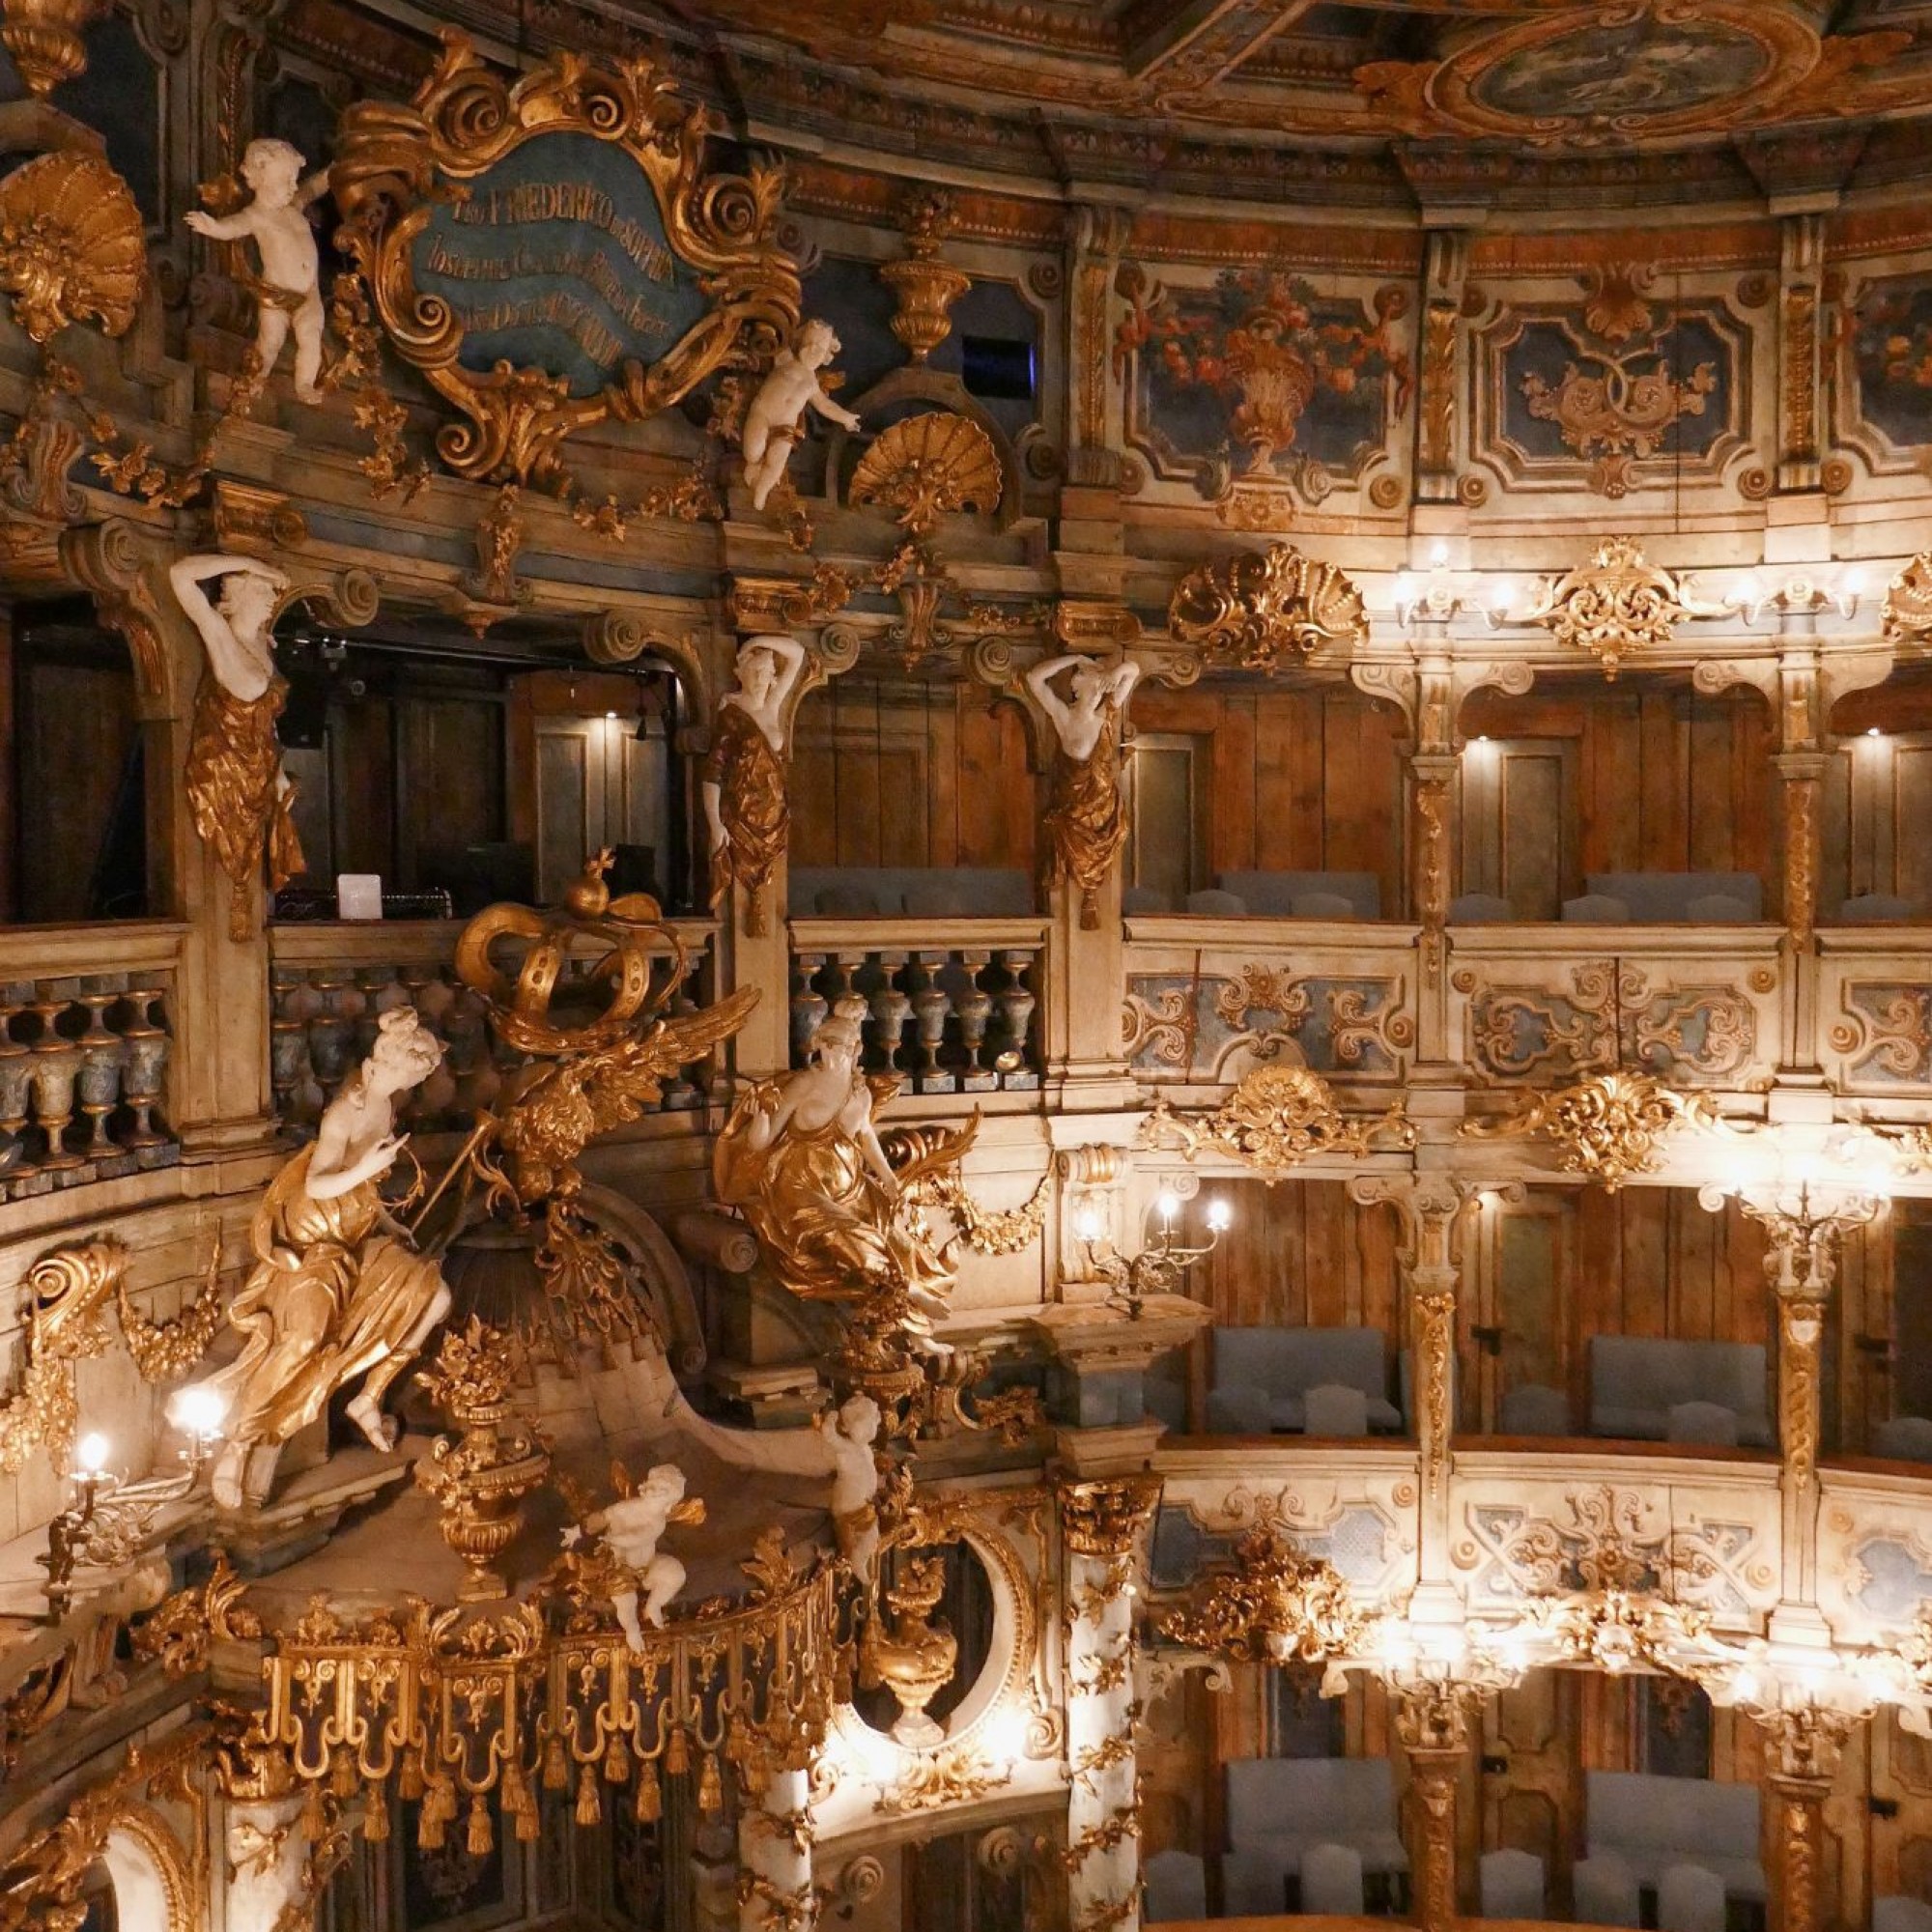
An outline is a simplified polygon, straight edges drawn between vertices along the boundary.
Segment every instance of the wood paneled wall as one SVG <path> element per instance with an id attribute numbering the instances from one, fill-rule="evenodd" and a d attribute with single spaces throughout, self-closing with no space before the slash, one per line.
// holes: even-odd
<path id="1" fill-rule="evenodd" d="M 1754 692 L 1705 697 L 1690 691 L 1605 685 L 1551 684 L 1519 699 L 1480 692 L 1464 705 L 1460 725 L 1465 737 L 1511 741 L 1551 739 L 1572 742 L 1575 796 L 1566 806 L 1577 835 L 1565 845 L 1573 874 L 1563 882 L 1566 896 L 1581 893 L 1584 873 L 1624 870 L 1737 870 L 1756 872 L 1767 884 L 1767 915 L 1774 911 L 1777 875 L 1773 728 L 1767 706 Z"/>
<path id="2" fill-rule="evenodd" d="M 791 860 L 800 866 L 1033 867 L 1037 803 L 1037 780 L 1029 768 L 1025 720 L 1017 709 L 978 686 L 878 679 L 851 673 L 804 699 L 795 725 L 793 753 Z"/>
<path id="3" fill-rule="evenodd" d="M 1343 686 L 1302 690 L 1140 690 L 1133 712 L 1137 731 L 1192 735 L 1208 747 L 1211 781 L 1203 787 L 1208 873 L 1246 869 L 1367 871 L 1379 876 L 1383 916 L 1398 917 L 1403 908 L 1402 720 L 1397 712 Z"/>
<path id="4" fill-rule="evenodd" d="M 1226 1195 L 1236 1218 L 1215 1250 L 1196 1270 L 1190 1292 L 1212 1310 L 1219 1325 L 1371 1326 L 1397 1338 L 1401 1331 L 1402 1305 L 1395 1216 L 1385 1208 L 1364 1208 L 1350 1201 L 1342 1181 L 1287 1181 L 1268 1188 L 1259 1182 L 1212 1183 L 1203 1196 Z"/>

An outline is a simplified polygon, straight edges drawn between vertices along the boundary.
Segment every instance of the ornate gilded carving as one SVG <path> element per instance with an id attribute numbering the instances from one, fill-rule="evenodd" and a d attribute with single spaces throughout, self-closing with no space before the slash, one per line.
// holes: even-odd
<path id="1" fill-rule="evenodd" d="M 306 868 L 293 818 L 294 787 L 283 771 L 276 726 L 289 688 L 275 668 L 270 628 L 289 581 L 284 572 L 251 557 L 206 554 L 181 558 L 169 571 L 174 594 L 207 649 L 209 664 L 197 694 L 185 778 L 195 827 L 231 881 L 229 927 L 231 940 L 243 944 L 253 935 L 249 893 L 266 858 L 271 892 Z M 211 603 L 202 585 L 217 576 L 224 580 L 218 603 Z"/>
<path id="2" fill-rule="evenodd" d="M 415 1463 L 415 1482 L 438 1501 L 443 1537 L 468 1569 L 458 1596 L 463 1602 L 491 1601 L 508 1595 L 507 1581 L 495 1566 L 522 1528 L 521 1498 L 544 1483 L 551 1459 L 509 1396 L 520 1366 L 512 1334 L 488 1325 L 472 1313 L 465 1330 L 446 1333 L 433 1364 L 414 1377 L 460 1435 L 437 1437 L 430 1457 Z"/>
<path id="3" fill-rule="evenodd" d="M 39 156 L 0 181 L 0 286 L 11 296 L 14 317 L 25 332 L 42 347 L 71 323 L 93 319 L 108 337 L 121 337 L 132 324 L 148 283 L 143 222 L 128 185 L 104 160 L 91 155 L 54 153 Z M 10 27 L 0 32 L 12 44 Z"/>
<path id="4" fill-rule="evenodd" d="M 1061 1519 L 1067 1548 L 1072 1554 L 1112 1560 L 1129 1555 L 1149 1525 L 1159 1501 L 1161 1486 L 1157 1477 L 1134 1476 L 1069 1484 L 1059 1491 Z"/>
<path id="5" fill-rule="evenodd" d="M 108 1348 L 109 1337 L 101 1316 L 108 1299 L 122 1282 L 128 1258 L 125 1242 L 106 1236 L 51 1251 L 29 1268 L 24 1284 L 28 1295 L 20 1388 L 0 1406 L 0 1469 L 17 1475 L 35 1447 L 43 1444 L 55 1472 L 65 1475 L 72 1450 L 78 1415 L 72 1361 L 97 1357 Z"/>
<path id="6" fill-rule="evenodd" d="M 1920 641 L 1932 635 L 1932 550 L 1918 554 L 1894 577 L 1888 588 L 1883 608 L 1883 630 L 1886 640 L 1895 643 Z"/>
<path id="7" fill-rule="evenodd" d="M 136 1658 L 160 1661 L 168 1677 L 187 1677 L 208 1668 L 214 1643 L 260 1638 L 263 1627 L 259 1616 L 241 1603 L 249 1583 L 233 1569 L 225 1549 L 213 1551 L 213 1568 L 206 1582 L 175 1593 L 130 1631 L 130 1642 Z"/>
<path id="8" fill-rule="evenodd" d="M 1356 1603 L 1348 1582 L 1328 1560 L 1306 1555 L 1270 1520 L 1246 1533 L 1236 1547 L 1235 1570 L 1211 1577 L 1183 1607 L 1161 1616 L 1160 1632 L 1174 1642 L 1244 1660 L 1275 1663 L 1324 1663 L 1359 1655 L 1368 1647 L 1378 1618 Z"/>
<path id="9" fill-rule="evenodd" d="M 968 509 L 988 513 L 1000 506 L 1003 483 L 998 455 L 984 430 L 969 418 L 952 412 L 927 412 L 893 423 L 870 444 L 854 471 L 848 498 L 854 504 L 879 503 L 897 512 L 897 523 L 917 539 L 932 532 L 940 515 Z"/>
<path id="10" fill-rule="evenodd" d="M 788 636 L 767 632 L 745 640 L 737 654 L 738 689 L 725 694 L 720 701 L 701 774 L 701 795 L 711 834 L 712 903 L 715 908 L 735 885 L 746 894 L 746 928 L 754 937 L 766 931 L 765 894 L 770 877 L 784 856 L 790 821 L 786 790 L 791 713 L 808 666 L 804 648 Z"/>
<path id="11" fill-rule="evenodd" d="M 1542 624 L 1563 647 L 1585 651 L 1597 658 L 1612 680 L 1622 661 L 1633 654 L 1668 645 L 1679 623 L 1689 618 L 1719 615 L 1727 606 L 1706 604 L 1691 593 L 1687 578 L 1648 563 L 1636 539 L 1614 536 L 1599 544 L 1590 563 L 1545 582 L 1536 606 L 1524 613 L 1522 621 Z"/>
<path id="12" fill-rule="evenodd" d="M 1511 1115 L 1499 1121 L 1466 1121 L 1459 1130 L 1464 1137 L 1514 1138 L 1543 1132 L 1556 1145 L 1563 1170 L 1596 1179 L 1613 1193 L 1632 1176 L 1655 1172 L 1662 1163 L 1663 1140 L 1680 1127 L 1718 1128 L 1722 1119 L 1709 1094 L 1684 1094 L 1647 1074 L 1614 1071 L 1589 1077 L 1558 1092 L 1525 1096 Z"/>
<path id="13" fill-rule="evenodd" d="M 926 1707 L 953 1674 L 959 1644 L 946 1620 L 933 1615 L 946 1590 L 945 1558 L 939 1551 L 905 1553 L 899 1558 L 897 1578 L 883 1591 L 891 1620 L 888 1629 L 869 1628 L 862 1642 L 861 1666 L 892 1692 L 901 1711 L 891 1731 L 895 1741 L 911 1749 L 926 1749 L 944 1741 L 944 1727 L 926 1714 Z"/>
<path id="14" fill-rule="evenodd" d="M 894 292 L 897 308 L 890 326 L 915 364 L 924 364 L 932 352 L 946 340 L 951 330 L 950 308 L 971 286 L 971 275 L 941 259 L 940 250 L 952 232 L 955 218 L 952 197 L 941 189 L 923 192 L 914 201 L 906 231 L 907 258 L 880 266 L 879 276 Z"/>
<path id="15" fill-rule="evenodd" d="M 1304 1067 L 1263 1065 L 1249 1071 L 1220 1107 L 1204 1113 L 1179 1114 L 1161 1097 L 1140 1126 L 1136 1144 L 1151 1149 L 1178 1144 L 1190 1161 L 1204 1150 L 1228 1155 L 1257 1170 L 1269 1184 L 1311 1158 L 1337 1156 L 1365 1158 L 1379 1140 L 1403 1149 L 1414 1146 L 1415 1132 L 1400 1097 L 1378 1116 L 1351 1117 L 1341 1112 L 1329 1084 Z"/>
<path id="16" fill-rule="evenodd" d="M 1180 581 L 1170 603 L 1169 626 L 1176 639 L 1198 649 L 1206 663 L 1273 672 L 1287 664 L 1304 664 L 1316 651 L 1334 644 L 1350 651 L 1367 642 L 1369 626 L 1360 591 L 1336 564 L 1311 559 L 1290 546 L 1277 543 L 1262 554 L 1245 553 L 1200 565 Z"/>
<path id="17" fill-rule="evenodd" d="M 1099 922 L 1098 895 L 1104 888 L 1130 830 L 1122 785 L 1122 751 L 1127 709 L 1140 670 L 1130 659 L 1107 668 L 1085 655 L 1068 655 L 1044 659 L 1026 672 L 1026 685 L 1054 733 L 1049 804 L 1041 825 L 1040 873 L 1046 891 L 1063 882 L 1080 895 L 1080 923 L 1084 929 L 1096 929 Z M 1070 672 L 1068 696 L 1062 697 L 1052 682 L 1064 672 Z"/>
<path id="18" fill-rule="evenodd" d="M 798 276 L 774 239 L 782 183 L 778 171 L 754 167 L 745 178 L 704 174 L 709 114 L 677 99 L 665 75 L 644 59 L 596 60 L 566 52 L 512 80 L 488 69 L 464 36 L 446 32 L 442 55 L 409 104 L 358 101 L 344 114 L 330 183 L 343 216 L 342 236 L 392 345 L 468 420 L 446 425 L 436 440 L 443 462 L 463 477 L 547 483 L 561 477 L 560 444 L 578 429 L 611 418 L 637 422 L 671 405 L 728 359 L 770 355 L 798 323 Z M 471 245 L 497 224 L 513 235 L 552 208 L 597 228 L 611 246 L 544 268 L 557 284 L 530 314 L 469 295 L 501 278 L 501 260 Z M 510 362 L 513 330 L 528 322 L 571 332 L 573 377 L 536 363 Z M 615 282 L 626 332 L 598 326 L 574 288 L 600 278 Z M 603 143 L 612 181 L 628 166 L 639 178 L 635 197 L 590 184 L 580 149 Z M 503 344 L 504 367 L 466 367 L 463 350 L 472 336 Z M 534 180 L 493 186 L 493 172 L 522 154 Z M 548 176 L 534 149 L 552 142 L 557 156 Z"/>
<path id="19" fill-rule="evenodd" d="M 4 18 L 0 18 L 0 39 L 34 96 L 45 98 L 56 85 L 78 78 L 87 69 L 87 52 L 83 35 L 106 8 L 109 0 L 5 0 Z"/>

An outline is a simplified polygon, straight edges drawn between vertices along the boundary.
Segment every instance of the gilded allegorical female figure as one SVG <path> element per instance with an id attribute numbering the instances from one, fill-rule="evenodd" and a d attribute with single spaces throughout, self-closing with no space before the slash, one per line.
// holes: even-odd
<path id="1" fill-rule="evenodd" d="M 381 1411 L 384 1394 L 447 1312 L 450 1296 L 435 1261 L 418 1254 L 385 1211 L 379 1188 L 405 1141 L 394 1133 L 395 1100 L 436 1070 L 442 1049 L 408 1007 L 384 1012 L 372 1053 L 324 1111 L 316 1141 L 290 1160 L 270 1185 L 250 1230 L 256 1265 L 230 1307 L 229 1320 L 244 1340 L 239 1356 L 207 1382 L 227 1403 L 226 1442 L 212 1475 L 215 1501 L 228 1510 L 267 1496 L 281 1445 L 320 1414 L 333 1393 L 359 1376 L 364 1382 L 345 1411 L 377 1449 L 393 1450 L 400 1426 Z"/>
<path id="2" fill-rule="evenodd" d="M 840 998 L 810 1038 L 809 1067 L 753 1085 L 739 1099 L 714 1149 L 714 1185 L 721 1201 L 740 1208 L 759 1239 L 765 1263 L 775 1280 L 807 1299 L 857 1301 L 881 1289 L 903 1292 L 909 1306 L 902 1324 L 913 1346 L 929 1354 L 948 1355 L 952 1350 L 932 1338 L 931 1319 L 945 1316 L 955 1271 L 929 1241 L 882 1148 L 873 1122 L 874 1103 L 896 1088 L 896 1081 L 872 1082 L 858 1069 L 867 1003 L 857 995 Z"/>
<path id="3" fill-rule="evenodd" d="M 283 770 L 276 726 L 289 689 L 275 668 L 270 633 L 278 597 L 289 585 L 285 574 L 254 558 L 204 554 L 181 559 L 170 570 L 171 588 L 207 648 L 209 662 L 196 697 L 185 776 L 194 825 L 232 883 L 229 932 L 241 943 L 250 938 L 249 888 L 266 853 L 271 893 L 306 868 L 291 812 L 296 790 Z M 215 577 L 224 579 L 218 603 L 211 603 L 202 585 Z"/>
<path id="4" fill-rule="evenodd" d="M 1042 824 L 1041 874 L 1046 886 L 1065 881 L 1081 894 L 1081 926 L 1091 929 L 1098 925 L 1098 897 L 1127 835 L 1128 825 L 1122 786 L 1122 736 L 1126 706 L 1139 674 L 1137 666 L 1127 660 L 1109 670 L 1085 656 L 1069 655 L 1041 662 L 1026 673 L 1026 683 L 1055 731 L 1057 746 L 1050 778 L 1050 803 Z M 1070 669 L 1069 696 L 1064 699 L 1053 687 L 1053 679 Z"/>
<path id="5" fill-rule="evenodd" d="M 722 697 L 702 773 L 702 797 L 711 834 L 712 903 L 719 904 L 734 882 L 748 892 L 747 930 L 755 936 L 765 930 L 764 891 L 773 869 L 784 852 L 788 831 L 786 788 L 789 704 L 805 668 L 806 652 L 792 638 L 781 635 L 758 635 L 745 641 L 737 655 L 738 689 Z"/>

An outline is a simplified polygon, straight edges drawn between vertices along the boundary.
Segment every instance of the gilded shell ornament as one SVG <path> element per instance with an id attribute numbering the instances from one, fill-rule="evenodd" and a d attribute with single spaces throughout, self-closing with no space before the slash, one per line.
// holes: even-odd
<path id="1" fill-rule="evenodd" d="M 905 418 L 884 430 L 861 458 L 853 476 L 849 500 L 856 505 L 875 502 L 898 512 L 898 523 L 917 537 L 930 532 L 940 514 L 971 509 L 989 513 L 998 507 L 1004 490 L 999 456 L 984 430 L 966 416 L 935 411 Z"/>
<path id="2" fill-rule="evenodd" d="M 146 285 L 147 269 L 141 216 L 126 182 L 104 161 L 94 156 L 54 153 L 40 156 L 0 181 L 0 284 L 13 298 L 14 318 L 35 342 L 44 344 L 71 322 L 92 318 L 110 338 L 124 334 L 133 322 Z"/>

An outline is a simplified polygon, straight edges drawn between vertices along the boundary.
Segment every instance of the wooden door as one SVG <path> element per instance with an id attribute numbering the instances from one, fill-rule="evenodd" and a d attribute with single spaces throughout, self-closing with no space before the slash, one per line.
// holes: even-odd
<path id="1" fill-rule="evenodd" d="M 666 750 L 662 739 L 639 740 L 630 719 L 562 714 L 538 716 L 534 722 L 537 897 L 543 904 L 554 903 L 589 856 L 606 846 L 634 845 L 650 847 L 662 861 L 666 854 Z"/>
<path id="2" fill-rule="evenodd" d="M 1884 1707 L 1870 1724 L 1867 1808 L 1869 1819 L 1869 1898 L 1907 1896 L 1932 1903 L 1932 1742 L 1902 1730 L 1895 1711 Z"/>
<path id="3" fill-rule="evenodd" d="M 1208 767 L 1199 740 L 1190 734 L 1142 732 L 1131 743 L 1126 761 L 1126 791 L 1130 828 L 1125 885 L 1160 893 L 1176 912 L 1183 911 L 1186 895 L 1209 885 L 1204 848 L 1205 814 L 1198 793 L 1201 773 Z"/>
<path id="4" fill-rule="evenodd" d="M 1568 1898 L 1572 1859 L 1580 1816 L 1578 1739 L 1580 1676 L 1572 1670 L 1538 1669 L 1490 1702 L 1485 1711 L 1480 1778 L 1481 1850 L 1509 1848 L 1526 1851 L 1543 1860 L 1549 1914 L 1555 1917 L 1559 1900 Z"/>
<path id="5" fill-rule="evenodd" d="M 1517 921 L 1553 921 L 1559 918 L 1563 899 L 1580 892 L 1579 810 L 1575 741 L 1567 739 L 1475 739 L 1466 748 L 1460 766 L 1461 892 L 1492 894 L 1508 900 Z"/>
<path id="6" fill-rule="evenodd" d="M 1536 1385 L 1569 1391 L 1574 1376 L 1566 1346 L 1576 1234 L 1575 1218 L 1565 1196 L 1532 1192 L 1521 1206 L 1485 1205 L 1475 1232 L 1477 1319 L 1473 1326 L 1476 1406 L 1485 1434 L 1500 1431 L 1503 1398 L 1513 1389 Z"/>
<path id="7" fill-rule="evenodd" d="M 1893 1275 L 1891 1285 L 1891 1412 L 1900 1415 L 1932 1416 L 1932 1220 L 1922 1203 L 1901 1200 L 1893 1205 Z"/>

